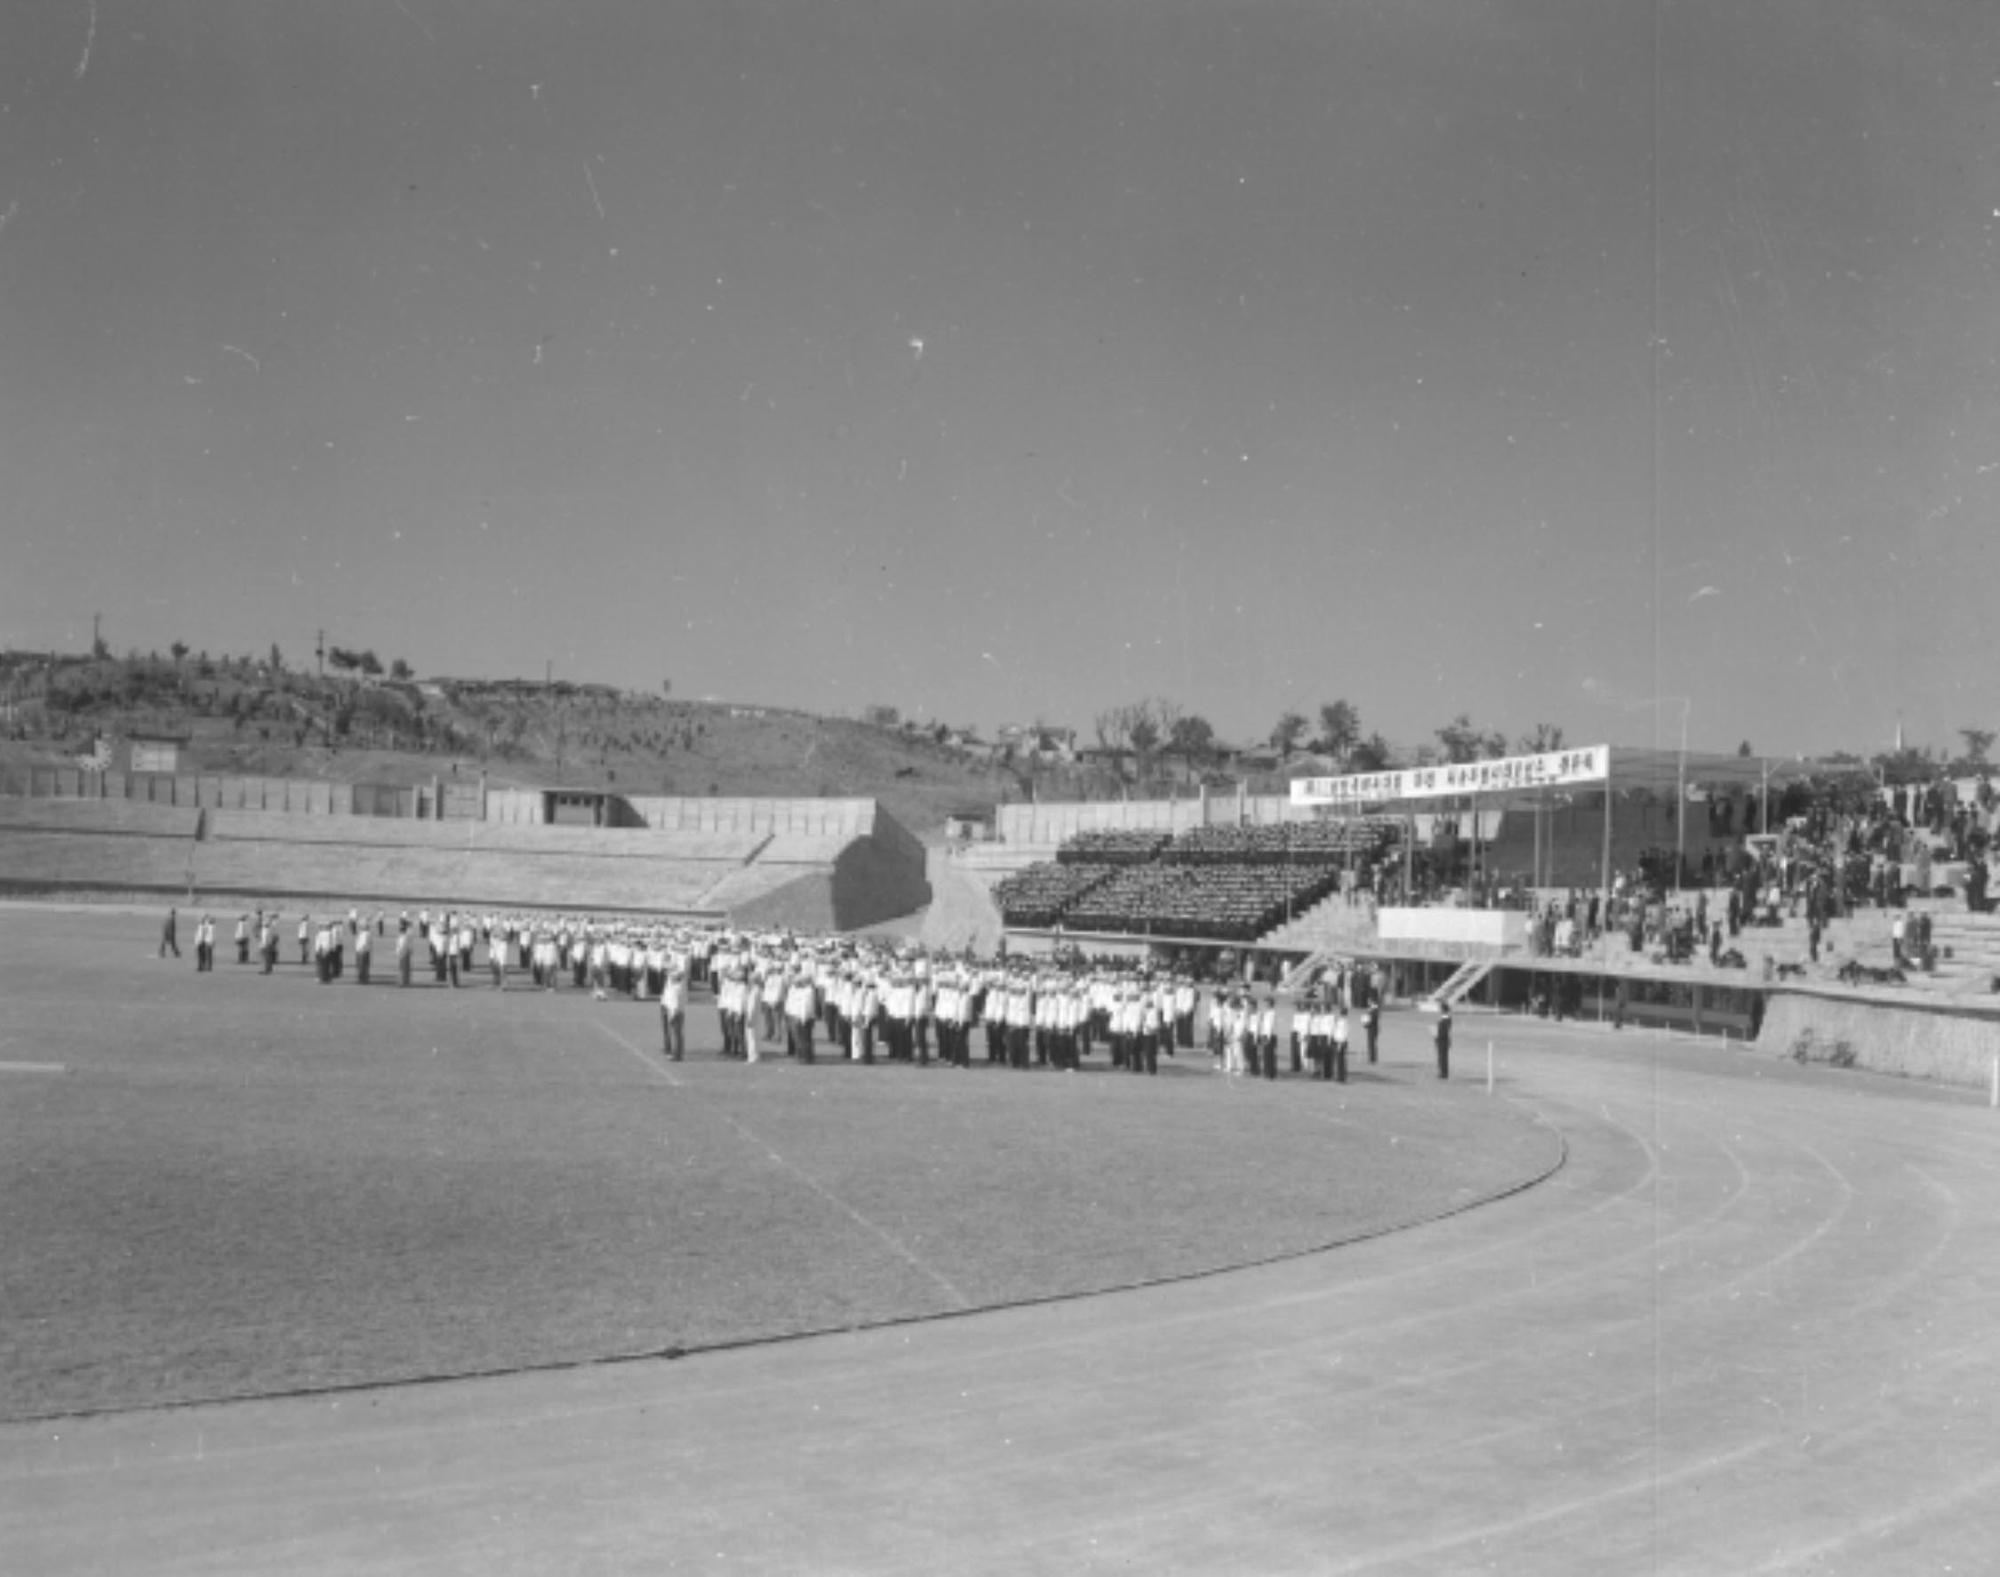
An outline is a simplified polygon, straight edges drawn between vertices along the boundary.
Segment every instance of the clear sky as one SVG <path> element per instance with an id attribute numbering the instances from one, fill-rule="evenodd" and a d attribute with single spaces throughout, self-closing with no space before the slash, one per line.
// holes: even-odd
<path id="1" fill-rule="evenodd" d="M 1417 741 L 1459 711 L 1513 734 L 1550 720 L 1576 740 L 1673 740 L 1784 753 L 1914 740 L 1953 745 L 1958 725 L 2000 726 L 2000 294 L 2000 61 L 1990 0 L 1205 0 L 660 2 L 656 0 L 49 1 L 0 18 L 0 645 L 81 649 L 99 612 L 112 647 L 309 651 L 315 633 L 438 673 L 564 676 L 849 713 L 872 701 L 955 722 L 1089 721 L 1108 704 L 1164 693 L 1240 740 L 1339 695 L 1393 740 Z"/>

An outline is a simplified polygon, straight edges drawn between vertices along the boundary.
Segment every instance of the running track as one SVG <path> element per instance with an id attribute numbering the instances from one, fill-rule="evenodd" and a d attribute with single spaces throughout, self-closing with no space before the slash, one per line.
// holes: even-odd
<path id="1" fill-rule="evenodd" d="M 1450 1220 L 1302 1260 L 1139 1292 L 664 1362 L 277 1402 L 222 1405 L 0 1429 L 0 1546 L 15 1571 L 657 1571 L 970 1572 L 1984 1572 L 2000 1547 L 2000 1117 L 1975 1096 L 1600 1030 L 1464 1020 L 1461 1079 L 1483 1076 L 1485 1039 L 1498 1043 L 1499 1097 L 1528 1104 L 1567 1136 L 1568 1164 L 1543 1186 Z M 1456 1083 L 1440 1099 L 1486 1098 Z"/>

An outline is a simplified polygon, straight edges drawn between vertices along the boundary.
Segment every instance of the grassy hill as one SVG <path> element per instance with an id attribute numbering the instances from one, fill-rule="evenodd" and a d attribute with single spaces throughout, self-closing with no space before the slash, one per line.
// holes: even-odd
<path id="1" fill-rule="evenodd" d="M 948 809 L 1022 797 L 1015 774 L 918 732 L 776 708 L 680 700 L 592 685 L 452 679 L 415 681 L 299 674 L 251 658 L 64 658 L 0 653 L 0 763 L 70 766 L 102 736 L 120 739 L 134 732 L 182 735 L 181 770 L 411 784 L 484 770 L 491 784 L 592 787 L 647 794 L 874 797 L 920 836 L 939 827 Z"/>

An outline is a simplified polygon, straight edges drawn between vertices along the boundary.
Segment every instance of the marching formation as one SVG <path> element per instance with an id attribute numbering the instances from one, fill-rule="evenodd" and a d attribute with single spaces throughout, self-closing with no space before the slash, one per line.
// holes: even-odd
<path id="1" fill-rule="evenodd" d="M 1112 1070 L 1157 1076 L 1161 1060 L 1195 1049 L 1200 1034 L 1215 1072 L 1274 1080 L 1280 1072 L 1280 1008 L 1274 996 L 1237 986 L 1202 986 L 1190 975 L 1132 960 L 1062 956 L 985 960 L 867 938 L 798 936 L 567 914 L 506 915 L 445 909 L 396 915 L 350 908 L 344 916 L 286 918 L 260 909 L 235 921 L 236 962 L 275 972 L 287 928 L 320 983 L 368 983 L 377 948 L 393 957 L 393 983 L 410 988 L 420 968 L 438 987 L 566 991 L 659 1004 L 662 1054 L 675 1062 L 686 1056 L 686 1013 L 693 990 L 712 987 L 725 1057 L 755 1063 L 779 1053 L 810 1065 L 823 1055 L 864 1064 L 887 1062 L 1076 1071 L 1101 1048 Z M 1291 1008 L 1287 1032 L 1290 1075 L 1346 1083 L 1353 1026 L 1360 1023 L 1369 1064 L 1376 1062 L 1384 979 L 1381 971 L 1342 966 L 1310 986 Z M 197 926 L 197 968 L 212 970 L 215 921 L 205 914 Z M 1448 1018 L 1442 1028 L 1438 1073 L 1447 1073 Z M 176 916 L 168 912 L 161 952 L 171 949 Z"/>

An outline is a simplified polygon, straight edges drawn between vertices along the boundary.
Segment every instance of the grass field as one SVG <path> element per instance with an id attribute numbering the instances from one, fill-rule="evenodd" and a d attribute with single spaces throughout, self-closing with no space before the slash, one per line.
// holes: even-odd
<path id="1" fill-rule="evenodd" d="M 1080 1074 L 725 1062 L 706 999 L 690 1014 L 690 1061 L 664 1063 L 652 1006 L 512 990 L 322 986 L 294 962 L 267 979 L 225 954 L 212 975 L 155 955 L 157 920 L 143 915 L 0 910 L 0 1417 L 20 1418 L 526 1368 L 765 1339 L 1099 1290 L 1297 1253 L 1459 1208 L 1548 1172 L 1561 1158 L 1555 1135 L 1469 1083 L 1437 1084 L 1415 1018 L 1390 1019 L 1383 1063 L 1344 1088 L 1301 1081 L 1255 1084 L 1210 1075 L 1206 1054 L 1184 1055 L 1155 1081 L 1089 1068 Z"/>

